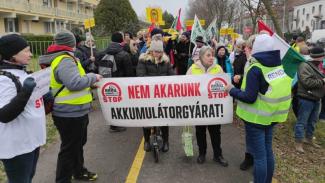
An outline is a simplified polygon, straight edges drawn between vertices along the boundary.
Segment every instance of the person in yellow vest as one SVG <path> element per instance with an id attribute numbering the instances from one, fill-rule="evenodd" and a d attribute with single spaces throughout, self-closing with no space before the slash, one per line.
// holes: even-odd
<path id="1" fill-rule="evenodd" d="M 274 157 L 272 147 L 272 135 L 274 124 L 285 122 L 287 118 L 291 103 L 291 85 L 292 79 L 286 75 L 281 64 L 280 51 L 278 50 L 274 50 L 274 41 L 272 37 L 266 34 L 256 36 L 253 46 L 252 55 L 258 61 L 251 64 L 245 74 L 241 88 L 241 89 L 234 88 L 233 86 L 229 85 L 225 88 L 229 92 L 231 96 L 238 100 L 236 113 L 245 122 L 246 138 L 246 143 L 249 147 L 254 159 L 254 183 L 271 183 L 274 171 Z"/>
<path id="2" fill-rule="evenodd" d="M 295 43 L 293 43 L 292 48 L 299 53 L 300 53 L 300 49 L 305 46 L 307 46 L 307 44 L 305 42 L 303 37 L 299 36 L 295 41 Z"/>
<path id="3" fill-rule="evenodd" d="M 221 134 L 220 130 L 222 125 L 204 125 L 202 126 L 196 126 L 196 132 L 197 144 L 199 148 L 199 155 L 196 161 L 200 164 L 204 164 L 205 160 L 207 145 L 206 134 L 207 127 L 210 134 L 213 151 L 214 155 L 213 160 L 225 167 L 229 166 L 227 160 L 223 158 L 221 146 Z M 186 74 L 190 75 L 213 74 L 224 73 L 220 65 L 215 63 L 215 58 L 213 52 L 213 48 L 208 46 L 204 46 L 200 49 L 199 56 L 199 61 L 195 62 L 189 69 Z"/>
<path id="4" fill-rule="evenodd" d="M 83 147 L 87 141 L 87 128 L 89 121 L 88 114 L 90 110 L 92 100 L 92 96 L 90 92 L 90 86 L 94 85 L 94 83 L 100 80 L 103 76 L 91 73 L 86 74 L 79 60 L 75 57 L 73 52 L 76 46 L 76 41 L 74 35 L 68 31 L 61 31 L 55 35 L 54 42 L 55 43 L 48 48 L 49 53 L 40 58 L 40 63 L 44 63 L 48 61 L 52 70 L 50 82 L 51 91 L 54 97 L 55 96 L 52 114 L 54 123 L 58 130 L 61 138 L 61 142 L 60 151 L 58 157 L 56 175 L 56 183 L 71 183 L 72 176 L 76 179 L 89 181 L 97 179 L 97 174 L 89 171 L 84 167 Z"/>

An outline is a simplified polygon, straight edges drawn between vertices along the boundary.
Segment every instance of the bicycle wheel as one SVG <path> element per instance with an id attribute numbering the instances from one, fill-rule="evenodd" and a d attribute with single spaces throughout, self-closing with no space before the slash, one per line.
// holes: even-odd
<path id="1" fill-rule="evenodd" d="M 159 161 L 159 147 L 154 147 L 154 153 L 153 151 L 154 155 L 155 163 L 158 163 Z"/>

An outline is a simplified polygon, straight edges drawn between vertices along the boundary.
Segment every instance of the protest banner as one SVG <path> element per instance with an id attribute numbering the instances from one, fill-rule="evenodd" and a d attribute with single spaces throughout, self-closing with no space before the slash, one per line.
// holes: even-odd
<path id="1" fill-rule="evenodd" d="M 35 81 L 37 84 L 33 91 L 31 98 L 34 99 L 38 99 L 42 97 L 44 95 L 49 92 L 50 84 L 51 69 L 50 67 L 33 73 L 31 75 L 35 80 Z"/>
<path id="2" fill-rule="evenodd" d="M 225 74 L 211 75 L 208 74 L 204 75 L 175 76 L 153 77 L 117 78 L 105 78 L 99 83 L 98 96 L 103 114 L 105 119 L 108 124 L 119 126 L 133 127 L 158 126 L 174 126 L 197 125 L 228 124 L 232 122 L 233 116 L 233 104 L 232 97 L 225 91 L 225 87 L 230 81 L 229 75 Z"/>
<path id="3" fill-rule="evenodd" d="M 162 9 L 160 8 L 154 8 L 148 7 L 147 9 L 146 7 L 146 12 L 147 20 L 148 22 L 160 25 L 165 25 L 165 21 L 163 21 L 163 17 L 162 14 L 163 16 Z"/>

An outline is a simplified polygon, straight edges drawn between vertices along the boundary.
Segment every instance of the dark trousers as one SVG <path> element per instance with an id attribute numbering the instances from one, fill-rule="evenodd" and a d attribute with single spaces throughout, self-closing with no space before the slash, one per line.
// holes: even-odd
<path id="1" fill-rule="evenodd" d="M 325 120 L 325 98 L 324 96 L 321 100 L 321 109 L 319 117 L 319 119 Z"/>
<path id="2" fill-rule="evenodd" d="M 86 116 L 72 118 L 68 118 L 53 116 L 54 123 L 58 130 L 60 135 L 61 141 L 60 151 L 58 155 L 56 175 L 56 183 L 70 183 L 72 175 L 80 175 L 84 168 L 84 164 L 83 147 L 87 141 L 87 128 L 89 121 L 88 115 L 84 115 Z"/>
<path id="3" fill-rule="evenodd" d="M 214 154 L 215 157 L 218 157 L 222 155 L 221 142 L 221 135 L 220 128 L 221 130 L 221 125 L 209 125 L 207 126 L 195 126 L 196 130 L 197 146 L 198 144 L 199 150 L 199 154 L 201 155 L 205 155 L 206 153 L 207 146 L 206 133 L 206 128 L 208 128 L 208 129 L 210 136 Z"/>
<path id="4" fill-rule="evenodd" d="M 32 183 L 32 179 L 34 176 L 36 169 L 36 165 L 38 160 L 39 154 L 39 148 L 36 148 L 35 150 L 29 153 L 23 154 L 10 159 L 3 159 L 2 161 L 8 178 L 8 182 L 11 183 Z"/>
<path id="5" fill-rule="evenodd" d="M 169 132 L 169 127 L 167 126 L 163 126 L 161 127 L 160 128 L 162 133 L 162 137 L 164 142 L 168 142 Z M 150 127 L 147 127 L 143 128 L 143 131 L 145 142 L 149 142 L 150 141 L 151 129 Z"/>

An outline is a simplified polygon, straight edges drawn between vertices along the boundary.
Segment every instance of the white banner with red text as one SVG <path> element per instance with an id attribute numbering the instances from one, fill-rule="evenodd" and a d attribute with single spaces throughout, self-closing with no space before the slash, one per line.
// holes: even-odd
<path id="1" fill-rule="evenodd" d="M 105 119 L 108 124 L 112 125 L 130 127 L 167 126 L 202 125 L 224 124 L 231 123 L 233 119 L 233 100 L 225 90 L 225 87 L 230 81 L 229 75 L 225 74 L 212 75 L 207 74 L 203 75 L 172 76 L 152 77 L 116 78 L 105 78 L 99 83 L 98 96 L 103 114 Z"/>

